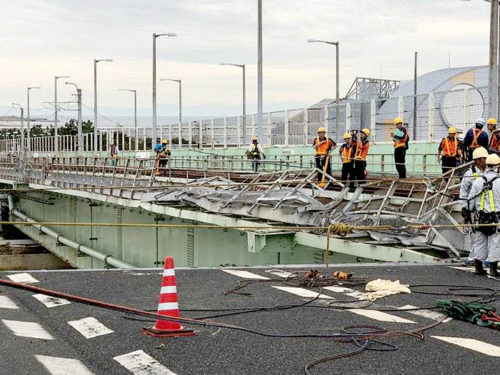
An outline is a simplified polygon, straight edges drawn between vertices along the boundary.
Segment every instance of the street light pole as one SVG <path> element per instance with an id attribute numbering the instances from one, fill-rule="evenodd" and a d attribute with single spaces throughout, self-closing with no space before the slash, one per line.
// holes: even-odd
<path id="1" fill-rule="evenodd" d="M 97 146 L 98 138 L 98 134 L 97 113 L 97 63 L 102 62 L 113 62 L 113 60 L 111 59 L 94 59 L 94 120 L 93 124 L 94 130 L 94 152 L 98 152 L 100 150 Z"/>
<path id="2" fill-rule="evenodd" d="M 22 151 L 24 147 L 24 110 L 22 106 L 20 104 L 16 103 L 12 103 L 12 107 L 18 106 L 20 109 L 20 118 L 21 128 L 20 147 L 20 151 Z"/>
<path id="3" fill-rule="evenodd" d="M 498 1 L 491 1 L 490 18 L 490 38 L 489 71 L 489 117 L 498 117 L 498 55 L 499 41 L 498 34 L 499 23 L 499 14 L 498 16 L 499 6 Z"/>
<path id="4" fill-rule="evenodd" d="M 134 145 L 135 151 L 138 151 L 138 147 L 137 142 L 138 142 L 137 123 L 137 90 L 133 89 L 117 89 L 120 91 L 128 91 L 133 93 L 134 95 L 134 140 L 135 138 Z"/>
<path id="5" fill-rule="evenodd" d="M 153 33 L 153 74 L 152 91 L 153 111 L 152 142 L 153 148 L 157 141 L 157 108 L 156 85 L 157 81 L 156 76 L 156 39 L 162 36 L 172 37 L 176 37 L 178 35 L 175 33 L 167 33 L 159 34 Z"/>
<path id="6" fill-rule="evenodd" d="M 69 78 L 69 76 L 55 76 L 54 79 L 54 131 L 54 152 L 58 152 L 59 148 L 58 141 L 58 110 L 57 91 L 57 83 L 58 79 L 63 78 Z"/>
<path id="7" fill-rule="evenodd" d="M 243 109 L 242 113 L 243 117 L 242 122 L 242 133 L 243 143 L 245 142 L 246 138 L 246 65 L 244 64 L 237 64 L 221 62 L 220 65 L 227 66 L 235 66 L 241 68 L 242 68 L 242 74 L 243 82 L 242 86 L 243 90 L 243 96 L 242 94 L 243 100 Z"/>
<path id="8" fill-rule="evenodd" d="M 71 85 L 75 86 L 77 94 L 77 104 L 78 112 L 77 133 L 78 131 L 77 138 L 77 150 L 78 152 L 83 151 L 83 147 L 82 126 L 82 95 L 81 90 L 77 85 L 77 84 L 70 82 L 65 82 L 66 85 Z"/>
<path id="9" fill-rule="evenodd" d="M 257 127 L 257 134 L 259 139 L 263 140 L 263 64 L 262 41 L 262 0 L 258 0 L 258 74 L 258 104 Z"/>
<path id="10" fill-rule="evenodd" d="M 307 43 L 323 43 L 336 46 L 336 126 L 335 137 L 338 138 L 339 136 L 339 107 L 340 91 L 339 87 L 340 79 L 340 71 L 339 52 L 339 48 L 340 42 L 325 41 L 321 40 L 313 39 L 309 39 Z"/>
<path id="11" fill-rule="evenodd" d="M 176 82 L 178 83 L 179 93 L 178 97 L 179 101 L 179 124 L 183 123 L 182 122 L 182 80 L 178 79 L 160 79 L 160 81 L 169 81 Z"/>
<path id="12" fill-rule="evenodd" d="M 28 137 L 27 142 L 28 150 L 31 150 L 31 146 L 30 129 L 30 90 L 35 89 L 41 89 L 41 87 L 27 87 L 27 139 Z"/>

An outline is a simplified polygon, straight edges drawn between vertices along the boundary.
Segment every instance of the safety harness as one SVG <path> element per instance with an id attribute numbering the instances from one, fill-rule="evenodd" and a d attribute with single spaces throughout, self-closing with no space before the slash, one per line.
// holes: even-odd
<path id="1" fill-rule="evenodd" d="M 481 134 L 482 134 L 483 130 L 481 129 L 473 128 L 472 131 L 473 135 L 473 139 L 471 144 L 470 147 L 471 149 L 475 149 L 479 147 L 478 139 Z"/>
<path id="2" fill-rule="evenodd" d="M 500 176 L 496 176 L 489 181 L 485 176 L 481 176 L 484 180 L 483 189 L 480 198 L 480 205 L 479 210 L 476 215 L 477 217 L 477 222 L 480 224 L 493 224 L 499 222 L 498 214 L 496 210 L 494 199 L 493 189 L 493 183 L 496 179 L 500 178 Z M 480 226 L 475 229 L 486 235 L 492 235 L 497 232 L 497 226 Z M 484 210 L 486 197 L 486 193 L 488 195 L 488 199 L 490 207 L 489 213 Z"/>
<path id="3" fill-rule="evenodd" d="M 342 162 L 344 163 L 348 163 L 352 162 L 352 156 L 354 148 L 354 145 L 350 145 L 344 144 L 342 147 Z"/>

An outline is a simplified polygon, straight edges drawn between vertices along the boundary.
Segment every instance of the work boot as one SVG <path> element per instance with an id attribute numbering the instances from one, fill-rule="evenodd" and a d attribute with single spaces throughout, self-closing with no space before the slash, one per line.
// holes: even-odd
<path id="1" fill-rule="evenodd" d="M 478 260 L 475 260 L 475 274 L 478 275 L 487 275 L 487 273 L 484 269 L 483 266 L 483 262 Z"/>
<path id="2" fill-rule="evenodd" d="M 498 271 L 498 261 L 496 262 L 490 262 L 490 276 L 497 277 L 499 277 L 500 275 L 500 273 Z"/>

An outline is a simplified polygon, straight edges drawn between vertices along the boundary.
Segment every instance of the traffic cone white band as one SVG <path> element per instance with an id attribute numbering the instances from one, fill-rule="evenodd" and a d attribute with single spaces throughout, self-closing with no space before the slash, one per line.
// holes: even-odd
<path id="1" fill-rule="evenodd" d="M 162 286 L 161 289 L 160 294 L 172 294 L 177 293 L 177 291 L 176 286 Z"/>

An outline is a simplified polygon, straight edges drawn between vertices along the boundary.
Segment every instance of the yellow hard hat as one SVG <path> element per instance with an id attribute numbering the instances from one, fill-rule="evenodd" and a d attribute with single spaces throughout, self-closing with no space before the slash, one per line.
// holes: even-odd
<path id="1" fill-rule="evenodd" d="M 168 143 L 168 140 L 166 139 L 162 139 L 161 143 Z"/>
<path id="2" fill-rule="evenodd" d="M 495 166 L 500 164 L 500 157 L 496 154 L 490 154 L 486 159 L 486 164 L 489 165 Z"/>
<path id="3" fill-rule="evenodd" d="M 497 120 L 494 118 L 490 118 L 487 120 L 487 124 L 497 125 Z"/>
<path id="4" fill-rule="evenodd" d="M 324 127 L 320 127 L 319 129 L 318 127 L 318 133 L 322 132 L 326 132 L 326 129 Z"/>
<path id="5" fill-rule="evenodd" d="M 457 132 L 456 128 L 455 127 L 451 127 L 448 129 L 448 133 L 451 134 L 456 134 Z"/>
<path id="6" fill-rule="evenodd" d="M 257 136 L 253 136 L 252 140 L 255 140 L 253 141 L 257 140 Z"/>
<path id="7" fill-rule="evenodd" d="M 343 137 L 343 139 L 347 139 L 352 138 L 351 135 L 352 134 L 346 133 L 345 133 Z"/>
<path id="8" fill-rule="evenodd" d="M 370 130 L 366 128 L 365 128 L 360 131 L 368 136 L 370 136 Z"/>
<path id="9" fill-rule="evenodd" d="M 403 123 L 403 119 L 400 117 L 396 117 L 394 120 L 394 125 L 398 124 L 399 123 Z"/>
<path id="10" fill-rule="evenodd" d="M 488 156 L 489 155 L 487 150 L 483 147 L 478 147 L 480 148 L 476 148 L 473 153 L 473 158 L 474 160 L 480 158 L 487 158 Z"/>

